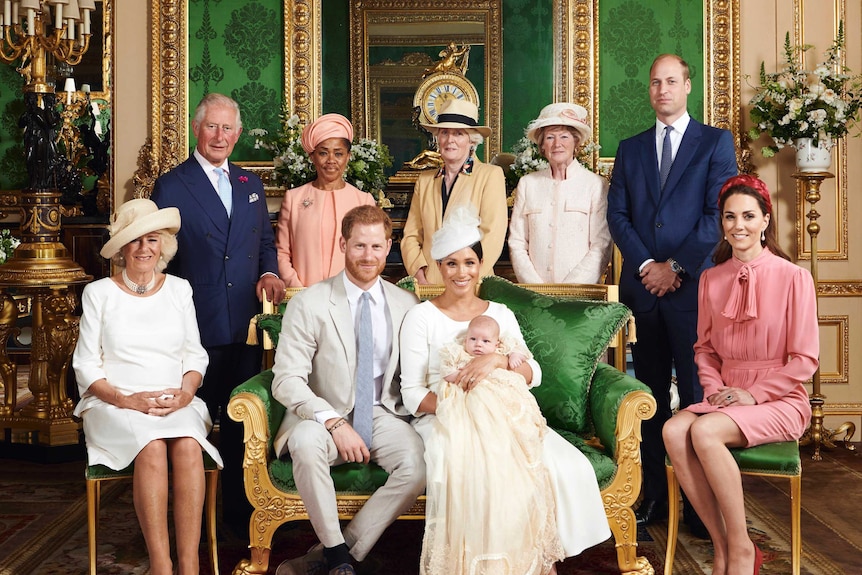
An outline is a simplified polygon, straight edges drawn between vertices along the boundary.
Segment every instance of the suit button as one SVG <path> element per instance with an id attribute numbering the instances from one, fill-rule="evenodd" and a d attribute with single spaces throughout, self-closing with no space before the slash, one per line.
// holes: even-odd
<path id="1" fill-rule="evenodd" d="M 233 286 L 232 282 L 228 282 L 227 286 L 228 288 L 232 288 Z"/>
<path id="2" fill-rule="evenodd" d="M 659 222 L 656 222 L 655 227 L 657 228 L 661 228 L 663 227 L 663 223 Z"/>
<path id="3" fill-rule="evenodd" d="M 229 254 L 228 256 L 227 254 L 224 258 L 225 261 L 228 261 L 230 258 Z"/>

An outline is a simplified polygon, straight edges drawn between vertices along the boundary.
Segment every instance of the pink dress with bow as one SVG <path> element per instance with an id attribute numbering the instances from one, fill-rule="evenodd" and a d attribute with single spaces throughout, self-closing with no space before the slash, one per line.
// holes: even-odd
<path id="1" fill-rule="evenodd" d="M 815 291 L 812 278 L 808 271 L 771 253 L 767 248 L 749 263 L 733 258 L 704 272 L 699 285 L 698 339 L 695 345 L 695 358 L 705 399 L 685 409 L 696 413 L 723 412 L 735 422 L 748 440 L 748 446 L 798 439 L 808 427 L 811 416 L 808 394 L 803 384 L 810 378 L 818 366 L 819 342 Z M 758 402 L 755 406 L 733 405 L 727 407 L 711 406 L 706 398 L 718 392 L 722 386 L 742 388 L 750 392 Z"/>

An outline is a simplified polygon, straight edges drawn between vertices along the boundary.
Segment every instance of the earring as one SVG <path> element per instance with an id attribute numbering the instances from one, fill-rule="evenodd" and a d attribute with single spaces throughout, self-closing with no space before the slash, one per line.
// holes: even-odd
<path id="1" fill-rule="evenodd" d="M 765 231 L 764 229 L 761 233 L 761 242 L 764 243 L 765 243 L 766 239 L 765 235 Z"/>

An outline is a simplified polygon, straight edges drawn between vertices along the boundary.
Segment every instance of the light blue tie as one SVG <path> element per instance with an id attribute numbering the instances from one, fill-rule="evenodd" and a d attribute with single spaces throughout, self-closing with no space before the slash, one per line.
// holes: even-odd
<path id="1" fill-rule="evenodd" d="M 228 217 L 230 217 L 232 212 L 232 186 L 229 179 L 227 170 L 217 168 L 216 171 L 218 175 L 218 194 L 226 210 Z"/>
<path id="2" fill-rule="evenodd" d="M 358 322 L 356 387 L 355 402 L 353 413 L 353 426 L 370 450 L 372 435 L 372 413 L 374 398 L 373 352 L 374 347 L 372 319 L 370 305 L 370 295 L 367 291 L 360 296 L 360 306 Z"/>
<path id="3" fill-rule="evenodd" d="M 674 128 L 671 126 L 666 126 L 665 130 L 665 134 L 662 145 L 660 168 L 660 184 L 662 191 L 665 186 L 672 164 L 672 147 L 670 135 Z"/>

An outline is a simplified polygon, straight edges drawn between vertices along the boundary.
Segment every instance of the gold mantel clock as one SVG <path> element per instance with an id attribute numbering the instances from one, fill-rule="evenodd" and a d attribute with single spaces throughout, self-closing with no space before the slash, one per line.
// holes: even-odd
<path id="1" fill-rule="evenodd" d="M 479 106 L 478 92 L 471 82 L 461 74 L 445 72 L 431 74 L 424 78 L 415 93 L 413 105 L 421 109 L 419 121 L 423 123 L 435 123 L 439 111 L 443 106 L 444 102 L 453 98 L 464 99 Z"/>

